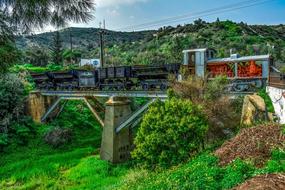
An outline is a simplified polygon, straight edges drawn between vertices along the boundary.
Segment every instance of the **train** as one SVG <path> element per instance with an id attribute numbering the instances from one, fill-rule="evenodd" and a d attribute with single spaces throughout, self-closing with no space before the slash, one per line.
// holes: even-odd
<path id="1" fill-rule="evenodd" d="M 270 72 L 274 65 L 272 56 L 268 55 L 247 56 L 242 57 L 237 54 L 233 54 L 227 58 L 215 58 L 216 51 L 214 49 L 206 48 L 200 49 L 191 49 L 183 51 L 183 63 L 155 65 L 148 65 L 124 66 L 97 68 L 92 70 L 75 69 L 75 70 L 53 72 L 37 73 L 32 73 L 31 75 L 35 84 L 37 89 L 54 90 L 139 90 L 147 91 L 152 90 L 158 90 L 165 91 L 170 85 L 168 80 L 170 75 L 173 75 L 176 80 L 185 80 L 182 75 L 182 71 L 187 74 L 211 80 L 218 76 L 226 76 L 230 82 L 229 91 L 238 92 L 254 91 L 261 88 L 265 87 L 268 81 Z"/>
<path id="2" fill-rule="evenodd" d="M 231 56 L 227 58 L 215 58 L 216 50 L 209 48 L 204 48 L 200 49 L 192 49 L 183 51 L 184 56 L 183 67 L 186 71 L 192 75 L 195 75 L 199 77 L 206 78 L 210 80 L 218 76 L 226 76 L 230 83 L 228 91 L 239 92 L 252 92 L 265 87 L 269 79 L 270 71 L 274 68 L 274 64 L 273 57 L 269 55 L 241 56 L 237 54 L 231 54 Z"/>
<path id="3" fill-rule="evenodd" d="M 83 70 L 77 69 L 66 71 L 49 72 L 41 73 L 32 73 L 31 75 L 37 89 L 44 90 L 142 90 L 146 91 L 160 89 L 158 90 L 164 91 L 170 86 L 168 81 L 169 75 L 178 76 L 180 68 L 180 64 L 162 64 L 164 65 L 144 66 L 146 65 L 131 66 L 127 66 L 109 67 L 101 68 L 90 70 Z"/>

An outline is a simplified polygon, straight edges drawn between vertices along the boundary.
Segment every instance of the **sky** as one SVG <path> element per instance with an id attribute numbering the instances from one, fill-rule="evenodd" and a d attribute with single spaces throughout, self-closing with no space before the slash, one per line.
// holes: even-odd
<path id="1" fill-rule="evenodd" d="M 153 26 L 149 25 L 142 27 L 135 26 L 135 25 L 142 24 L 168 18 L 184 15 L 193 15 L 192 17 L 188 17 L 181 21 L 168 23 L 165 25 L 171 25 L 175 26 L 179 24 L 191 23 L 200 16 L 195 13 L 212 9 L 218 12 L 214 14 L 203 14 L 201 18 L 209 22 L 214 21 L 219 17 L 220 20 L 232 20 L 236 22 L 240 22 L 242 21 L 249 24 L 285 24 L 285 0 L 252 0 L 251 3 L 257 1 L 258 3 L 266 1 L 265 3 L 241 9 L 234 10 L 227 12 L 221 11 L 220 7 L 223 6 L 230 5 L 247 1 L 245 0 L 94 0 L 96 4 L 96 9 L 93 14 L 95 18 L 87 24 L 79 24 L 71 23 L 70 26 L 77 27 L 99 27 L 99 23 L 105 19 L 106 23 L 106 28 L 112 30 L 135 31 L 149 29 L 157 29 L 165 24 L 160 24 Z M 242 6 L 250 5 L 247 3 L 239 4 Z"/>

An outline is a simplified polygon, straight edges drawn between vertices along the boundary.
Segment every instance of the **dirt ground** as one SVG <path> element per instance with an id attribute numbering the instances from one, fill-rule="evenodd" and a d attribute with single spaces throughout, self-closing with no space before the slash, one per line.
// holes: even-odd
<path id="1" fill-rule="evenodd" d="M 254 164 L 258 167 L 262 167 L 266 161 L 270 158 L 272 149 L 280 147 L 285 147 L 285 136 L 282 132 L 282 130 L 280 126 L 272 124 L 273 125 L 263 125 L 255 127 L 242 129 L 240 133 L 236 136 L 230 140 L 224 143 L 219 149 L 215 151 L 215 155 L 220 158 L 220 165 L 226 165 L 238 158 L 245 160 L 252 160 Z"/>
<path id="2" fill-rule="evenodd" d="M 265 175 L 257 176 L 253 178 L 248 180 L 242 184 L 237 187 L 233 188 L 233 190 L 285 190 L 285 174 L 268 174 L 270 175 Z"/>

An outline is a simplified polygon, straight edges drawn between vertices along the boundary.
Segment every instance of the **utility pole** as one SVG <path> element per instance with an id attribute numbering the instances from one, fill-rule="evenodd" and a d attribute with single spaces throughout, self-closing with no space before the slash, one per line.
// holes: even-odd
<path id="1" fill-rule="evenodd" d="M 100 21 L 99 25 L 100 29 L 99 33 L 100 47 L 100 57 L 101 67 L 104 67 L 104 42 L 105 26 L 105 19 L 103 22 L 103 30 L 101 26 L 102 24 Z"/>
<path id="2" fill-rule="evenodd" d="M 71 61 L 70 59 L 71 63 L 72 65 L 73 63 L 73 58 L 74 60 L 73 55 L 73 41 L 71 32 L 71 28 L 69 28 L 69 33 L 70 43 L 71 57 Z"/>

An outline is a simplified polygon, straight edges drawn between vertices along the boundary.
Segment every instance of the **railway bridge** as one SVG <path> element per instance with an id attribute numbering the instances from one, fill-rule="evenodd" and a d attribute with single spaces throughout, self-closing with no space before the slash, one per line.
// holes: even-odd
<path id="1" fill-rule="evenodd" d="M 141 119 L 143 114 L 151 104 L 153 102 L 157 99 L 163 100 L 167 98 L 166 92 L 160 91 L 85 91 L 36 91 L 31 93 L 28 103 L 29 111 L 34 120 L 38 122 L 45 122 L 60 114 L 68 100 L 81 100 L 85 103 L 102 127 L 103 129 L 100 153 L 101 159 L 109 161 L 113 163 L 118 163 L 123 162 L 129 159 L 132 142 L 132 138 L 131 129 L 137 125 Z M 137 97 L 142 97 L 150 99 L 147 103 L 132 113 L 130 103 L 130 98 L 134 98 Z M 105 104 L 105 106 L 98 102 L 98 98 L 102 97 L 109 99 Z M 103 115 L 98 112 L 100 111 L 105 113 Z"/>

